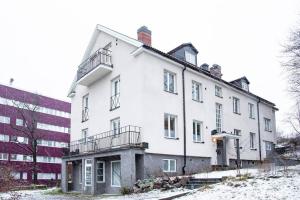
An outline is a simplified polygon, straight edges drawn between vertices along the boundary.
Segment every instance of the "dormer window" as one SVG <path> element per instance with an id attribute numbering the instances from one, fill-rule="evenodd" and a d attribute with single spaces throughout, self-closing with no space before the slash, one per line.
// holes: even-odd
<path id="1" fill-rule="evenodd" d="M 196 58 L 195 54 L 193 54 L 187 51 L 185 51 L 185 57 L 186 61 L 194 65 L 196 64 Z"/>
<path id="2" fill-rule="evenodd" d="M 244 81 L 241 82 L 242 88 L 243 90 L 248 91 L 249 91 L 249 89 L 248 84 Z"/>

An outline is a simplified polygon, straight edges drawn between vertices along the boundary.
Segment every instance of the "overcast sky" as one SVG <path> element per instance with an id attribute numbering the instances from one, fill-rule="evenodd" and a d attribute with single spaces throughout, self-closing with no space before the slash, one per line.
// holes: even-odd
<path id="1" fill-rule="evenodd" d="M 0 83 L 8 84 L 10 78 L 14 78 L 14 86 L 64 100 L 68 100 L 67 93 L 81 59 L 96 25 L 100 24 L 132 37 L 136 38 L 136 31 L 140 26 L 145 25 L 152 31 L 152 46 L 166 52 L 185 42 L 192 42 L 199 51 L 198 58 L 199 63 L 218 64 L 222 66 L 223 79 L 229 81 L 245 75 L 250 80 L 250 90 L 254 93 L 275 103 L 280 110 L 277 114 L 277 123 L 280 129 L 288 130 L 282 121 L 293 104 L 286 91 L 287 85 L 280 66 L 280 52 L 292 28 L 296 26 L 300 18 L 300 0 L 294 0 L 263 0 L 254 0 L 244 1 L 240 0 L 174 1 L 139 0 L 135 1 L 92 0 L 78 1 L 73 0 L 45 1 L 25 1 L 1 0 L 0 5 L 0 46 L 1 64 Z"/>

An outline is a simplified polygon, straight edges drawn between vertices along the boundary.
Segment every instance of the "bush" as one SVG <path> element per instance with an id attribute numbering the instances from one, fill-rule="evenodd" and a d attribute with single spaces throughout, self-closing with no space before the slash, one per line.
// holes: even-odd
<path id="1" fill-rule="evenodd" d="M 129 187 L 121 187 L 120 192 L 122 195 L 127 195 L 133 193 L 133 189 Z"/>

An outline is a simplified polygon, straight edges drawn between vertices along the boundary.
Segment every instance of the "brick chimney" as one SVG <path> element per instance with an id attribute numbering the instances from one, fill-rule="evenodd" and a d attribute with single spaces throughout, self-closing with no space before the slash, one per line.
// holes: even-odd
<path id="1" fill-rule="evenodd" d="M 143 27 L 140 27 L 137 31 L 138 40 L 142 42 L 146 45 L 151 46 L 151 31 L 145 26 L 141 26 Z"/>
<path id="2" fill-rule="evenodd" d="M 210 69 L 210 73 L 214 76 L 219 78 L 220 80 L 222 76 L 221 70 L 221 66 L 217 65 L 218 64 L 213 64 L 211 68 Z"/>

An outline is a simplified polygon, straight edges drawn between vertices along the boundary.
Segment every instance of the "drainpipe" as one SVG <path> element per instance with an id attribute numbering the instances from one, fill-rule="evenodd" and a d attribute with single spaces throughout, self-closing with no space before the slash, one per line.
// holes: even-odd
<path id="1" fill-rule="evenodd" d="M 260 97 L 257 103 L 257 114 L 258 126 L 258 130 L 259 144 L 259 158 L 261 164 L 262 162 L 261 147 L 261 139 L 260 124 L 260 116 L 259 109 Z"/>
<path id="2" fill-rule="evenodd" d="M 184 154 L 184 164 L 182 168 L 182 172 L 184 176 L 185 172 L 186 164 L 186 117 L 185 100 L 185 78 L 184 73 L 186 69 L 186 66 L 184 66 L 184 69 L 182 71 L 182 84 L 183 88 L 182 86 L 183 92 L 182 90 L 183 98 L 183 136 L 184 134 L 183 138 L 184 142 L 183 146 Z"/>

